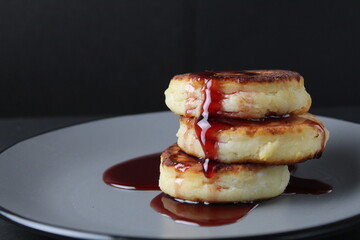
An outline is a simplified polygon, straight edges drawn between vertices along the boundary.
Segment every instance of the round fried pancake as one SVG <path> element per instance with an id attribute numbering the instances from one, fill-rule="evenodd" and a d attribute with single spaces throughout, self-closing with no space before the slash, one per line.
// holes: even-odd
<path id="1" fill-rule="evenodd" d="M 298 115 L 293 115 L 281 118 L 272 118 L 253 120 L 247 120 L 228 118 L 213 118 L 207 119 L 211 127 L 207 129 L 205 141 L 207 142 L 205 145 L 199 141 L 198 133 L 196 127 L 197 119 L 193 118 L 180 117 L 180 127 L 177 133 L 179 147 L 185 152 L 196 157 L 201 158 L 208 157 L 226 163 L 246 163 L 281 164 L 292 164 L 313 158 L 319 157 L 323 151 L 329 136 L 328 132 L 320 121 L 313 115 L 309 113 Z M 213 157 L 205 156 L 204 151 L 213 151 Z"/>
<path id="2" fill-rule="evenodd" d="M 307 112 L 311 104 L 311 98 L 304 88 L 304 78 L 295 72 L 282 70 L 249 70 L 247 71 L 208 71 L 196 73 L 189 73 L 175 76 L 171 80 L 168 88 L 165 92 L 166 97 L 165 101 L 170 110 L 177 114 L 189 117 L 199 117 L 202 113 L 204 100 L 207 98 L 206 95 L 210 90 L 211 101 L 219 101 L 216 107 L 212 109 L 211 115 L 216 115 L 240 118 L 262 118 L 271 115 L 298 114 Z"/>
<path id="3" fill-rule="evenodd" d="M 197 159 L 185 153 L 175 144 L 171 146 L 162 153 L 161 157 L 159 187 L 165 193 L 175 198 L 191 201 L 215 203 L 235 202 L 239 202 L 259 200 L 274 197 L 282 193 L 288 184 L 290 175 L 287 165 L 282 165 L 270 166 L 258 164 L 229 164 L 219 163 L 213 167 L 213 173 L 212 177 L 208 178 L 204 175 L 202 163 Z"/>

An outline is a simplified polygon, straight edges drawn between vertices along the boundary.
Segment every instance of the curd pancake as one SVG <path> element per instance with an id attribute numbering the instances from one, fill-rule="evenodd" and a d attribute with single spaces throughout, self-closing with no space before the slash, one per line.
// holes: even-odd
<path id="1" fill-rule="evenodd" d="M 189 73 L 175 76 L 171 80 L 168 88 L 165 92 L 166 99 L 165 101 L 170 110 L 177 114 L 189 117 L 198 117 L 202 115 L 204 104 L 210 104 L 209 114 L 212 115 L 251 119 L 256 118 L 263 118 L 270 115 L 299 114 L 307 112 L 311 104 L 311 98 L 304 88 L 304 78 L 295 72 L 282 70 L 249 70 L 247 71 L 208 71 L 196 73 Z"/>
<path id="2" fill-rule="evenodd" d="M 185 153 L 175 144 L 165 150 L 161 156 L 159 187 L 165 193 L 175 198 L 189 201 L 213 203 L 240 202 L 245 202 L 266 199 L 274 197 L 282 193 L 286 187 L 289 181 L 290 175 L 287 165 L 282 165 L 270 166 L 258 164 L 230 164 L 211 162 L 205 163 Z M 203 174 L 206 170 L 207 174 Z"/>
<path id="3" fill-rule="evenodd" d="M 313 115 L 309 113 L 298 115 L 293 115 L 281 117 L 274 117 L 263 119 L 246 120 L 240 119 L 215 117 L 207 119 L 205 126 L 195 118 L 180 117 L 180 127 L 177 133 L 179 147 L 185 152 L 198 158 L 207 158 L 226 163 L 251 163 L 274 164 L 292 164 L 313 158 L 319 158 L 324 149 L 327 141 L 329 137 L 329 133 L 322 123 Z"/>

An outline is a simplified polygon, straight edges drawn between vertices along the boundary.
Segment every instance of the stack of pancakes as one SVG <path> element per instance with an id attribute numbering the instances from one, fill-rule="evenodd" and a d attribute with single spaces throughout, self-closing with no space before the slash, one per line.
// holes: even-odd
<path id="1" fill-rule="evenodd" d="M 176 114 L 180 115 L 180 128 L 177 133 L 178 141 L 163 152 L 161 158 L 159 186 L 163 192 L 177 199 L 189 201 L 211 203 L 244 202 L 270 198 L 281 194 L 289 183 L 290 174 L 288 166 L 308 159 L 320 157 L 328 139 L 329 134 L 323 125 L 314 115 L 307 113 L 311 104 L 311 98 L 304 88 L 304 78 L 295 72 L 280 70 L 254 70 L 250 71 L 208 71 L 178 75 L 172 78 L 169 86 L 165 93 L 167 106 Z"/>

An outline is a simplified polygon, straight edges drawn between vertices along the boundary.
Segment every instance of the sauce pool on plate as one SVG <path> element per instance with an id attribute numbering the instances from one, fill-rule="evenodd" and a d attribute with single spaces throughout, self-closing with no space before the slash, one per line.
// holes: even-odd
<path id="1" fill-rule="evenodd" d="M 174 199 L 162 193 L 151 200 L 150 206 L 156 211 L 171 218 L 177 222 L 201 226 L 216 226 L 233 223 L 246 216 L 249 212 L 257 207 L 262 202 L 220 204 L 208 204 L 189 202 Z M 121 189 L 130 190 L 160 190 L 158 186 L 160 157 L 161 153 L 154 153 L 129 160 L 113 166 L 106 170 L 103 175 L 103 181 L 110 186 Z M 291 176 L 289 183 L 283 194 L 323 194 L 331 192 L 332 188 L 331 186 L 318 180 L 312 179 L 307 179 Z M 219 163 L 211 161 L 212 168 Z M 292 172 L 296 169 L 292 166 L 288 167 Z"/>

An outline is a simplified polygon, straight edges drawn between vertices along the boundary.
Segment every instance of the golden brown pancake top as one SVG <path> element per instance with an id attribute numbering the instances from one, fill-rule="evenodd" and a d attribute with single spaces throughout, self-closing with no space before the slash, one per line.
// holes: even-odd
<path id="1" fill-rule="evenodd" d="M 285 70 L 243 70 L 223 71 L 205 70 L 207 71 L 199 72 L 189 73 L 177 75 L 172 79 L 178 80 L 185 79 L 189 79 L 201 81 L 205 80 L 230 81 L 240 83 L 263 82 L 273 82 L 284 81 L 295 80 L 299 81 L 301 79 L 301 75 L 296 72 Z"/>
<path id="2" fill-rule="evenodd" d="M 183 152 L 177 144 L 173 144 L 164 151 L 161 156 L 162 164 L 168 167 L 173 167 L 179 172 L 183 172 L 187 171 L 194 172 L 202 172 L 203 170 L 202 164 L 201 162 L 202 160 L 187 154 L 187 153 Z M 256 172 L 266 167 L 266 165 L 254 163 L 252 164 L 248 163 L 238 164 L 234 163 L 230 164 L 222 163 L 218 162 L 213 170 L 217 173 L 218 172 L 226 173 L 242 171 L 249 171 Z"/>

